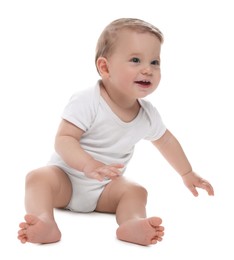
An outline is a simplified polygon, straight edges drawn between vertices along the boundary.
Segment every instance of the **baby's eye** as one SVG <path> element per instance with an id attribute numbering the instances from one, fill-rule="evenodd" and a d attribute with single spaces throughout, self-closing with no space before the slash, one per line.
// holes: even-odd
<path id="1" fill-rule="evenodd" d="M 140 59 L 136 57 L 135 57 L 130 60 L 134 63 L 139 63 L 140 61 Z"/>
<path id="2" fill-rule="evenodd" d="M 159 66 L 160 65 L 160 61 L 159 60 L 155 60 L 151 62 L 152 65 L 156 65 Z"/>
<path id="3" fill-rule="evenodd" d="M 159 66 L 160 65 L 160 61 L 159 60 L 155 60 L 151 62 L 152 65 L 156 65 Z"/>

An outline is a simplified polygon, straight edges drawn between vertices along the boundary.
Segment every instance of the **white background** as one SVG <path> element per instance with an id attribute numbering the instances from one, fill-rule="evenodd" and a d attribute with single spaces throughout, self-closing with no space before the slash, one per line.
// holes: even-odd
<path id="1" fill-rule="evenodd" d="M 20 1 L 2 0 L 0 4 L 0 131 L 0 172 L 1 176 L 0 189 L 0 231 L 0 259 L 55 259 L 65 257 L 75 259 L 121 259 L 140 258 L 165 260 L 174 259 L 234 259 L 233 244 L 234 225 L 233 202 L 233 149 L 234 143 L 233 106 L 233 75 L 234 47 L 233 28 L 234 20 L 231 0 L 199 0 L 195 1 L 181 0 L 151 0 L 117 1 L 109 0 L 89 1 L 43 1 Z M 24 180 L 27 172 L 37 167 L 45 165 L 53 149 L 54 136 L 60 119 L 60 115 L 70 96 L 76 91 L 93 85 L 98 78 L 94 63 L 94 52 L 97 39 L 102 30 L 110 21 L 121 17 L 135 17 L 143 19 L 156 25 L 165 34 L 165 42 L 162 48 L 162 80 L 159 88 L 149 99 L 156 105 L 169 129 L 177 136 L 196 171 L 211 182 L 215 190 L 215 197 L 208 197 L 204 191 L 200 191 L 200 196 L 196 199 L 187 190 L 178 176 L 151 145 L 144 140 L 136 146 L 135 154 L 126 175 L 146 186 L 149 192 L 148 214 L 161 216 L 166 230 L 163 242 L 155 246 L 144 247 L 116 241 L 115 235 L 116 223 L 113 215 L 97 214 L 77 214 L 56 210 L 55 215 L 63 235 L 61 242 L 49 245 L 20 244 L 16 237 L 19 222 L 23 221 L 24 211 Z"/>

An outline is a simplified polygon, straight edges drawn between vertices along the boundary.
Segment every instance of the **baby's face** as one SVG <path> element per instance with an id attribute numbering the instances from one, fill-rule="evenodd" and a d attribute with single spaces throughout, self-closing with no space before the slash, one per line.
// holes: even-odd
<path id="1" fill-rule="evenodd" d="M 150 33 L 141 33 L 129 30 L 123 30 L 119 32 L 118 39 L 114 47 L 113 54 L 107 59 L 109 74 L 108 82 L 111 87 L 116 88 L 123 94 L 136 98 L 142 98 L 152 93 L 157 87 L 160 81 L 161 76 L 160 67 L 160 54 L 161 44 L 158 38 L 154 35 Z"/>

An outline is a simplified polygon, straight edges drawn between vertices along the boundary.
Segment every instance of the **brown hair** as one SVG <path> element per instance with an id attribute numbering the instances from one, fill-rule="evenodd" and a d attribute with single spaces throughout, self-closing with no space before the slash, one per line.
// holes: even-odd
<path id="1" fill-rule="evenodd" d="M 115 20 L 105 27 L 98 40 L 96 48 L 95 63 L 96 64 L 98 58 L 101 57 L 108 57 L 112 52 L 118 37 L 118 32 L 123 29 L 128 29 L 136 31 L 142 33 L 147 32 L 151 33 L 157 37 L 160 41 L 162 44 L 163 42 L 163 34 L 158 28 L 151 24 L 142 20 L 133 18 L 121 18 L 116 20 Z"/>

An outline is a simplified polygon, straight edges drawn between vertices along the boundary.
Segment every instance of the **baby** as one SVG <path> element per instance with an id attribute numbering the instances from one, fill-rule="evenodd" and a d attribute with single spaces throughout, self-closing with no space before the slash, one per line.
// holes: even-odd
<path id="1" fill-rule="evenodd" d="M 26 212 L 25 221 L 19 224 L 18 239 L 23 243 L 52 243 L 61 240 L 61 233 L 54 217 L 54 208 L 62 208 L 77 212 L 98 212 L 115 213 L 118 226 L 116 233 L 118 239 L 132 243 L 143 245 L 151 245 L 161 241 L 164 234 L 161 217 L 155 216 L 147 217 L 146 211 L 147 195 L 146 189 L 140 185 L 124 177 L 127 165 L 133 154 L 134 147 L 137 142 L 143 139 L 150 141 L 161 153 L 169 163 L 181 177 L 186 187 L 191 191 L 194 196 L 198 196 L 197 188 L 201 188 L 207 191 L 209 195 L 215 195 L 210 183 L 195 173 L 192 168 L 180 144 L 173 134 L 166 128 L 157 109 L 148 101 L 143 99 L 155 91 L 160 82 L 160 51 L 163 40 L 163 36 L 159 29 L 143 20 L 130 18 L 122 18 L 112 22 L 104 29 L 98 41 L 96 51 L 96 67 L 100 77 L 94 86 L 74 94 L 63 111 L 62 118 L 55 139 L 55 152 L 46 166 L 32 171 L 26 176 L 25 203 Z"/>

